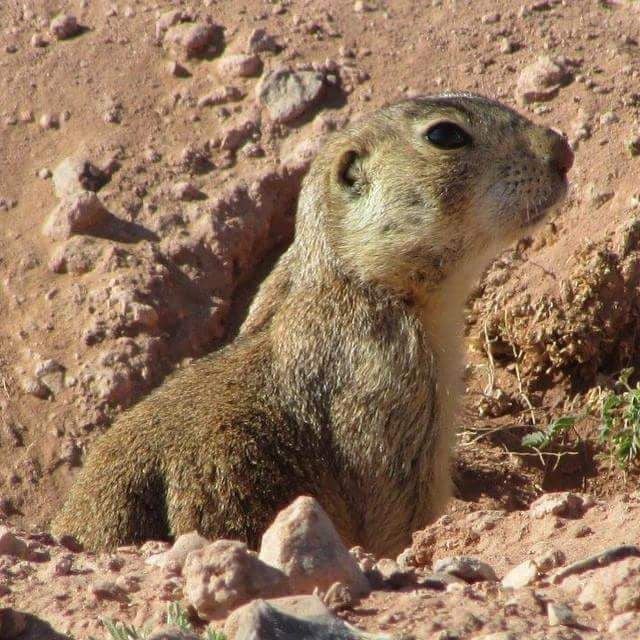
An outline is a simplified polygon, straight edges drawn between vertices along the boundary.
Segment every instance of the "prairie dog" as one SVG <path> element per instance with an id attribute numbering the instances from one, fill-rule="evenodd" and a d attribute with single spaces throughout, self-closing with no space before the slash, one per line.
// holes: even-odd
<path id="1" fill-rule="evenodd" d="M 53 526 L 54 534 L 72 533 L 89 549 L 103 549 L 150 539 L 167 539 L 195 529 L 209 538 L 240 538 L 254 547 L 277 512 L 300 494 L 313 494 L 325 507 L 347 544 L 360 544 L 375 554 L 395 554 L 407 544 L 410 534 L 442 513 L 451 491 L 450 463 L 462 341 L 462 308 L 468 292 L 493 256 L 527 232 L 564 196 L 573 155 L 565 139 L 552 130 L 535 125 L 506 106 L 479 96 L 460 93 L 416 98 L 386 107 L 332 137 L 323 147 L 304 181 L 298 208 L 295 239 L 258 292 L 237 340 L 175 374 L 153 393 L 120 416 L 112 428 L 97 441 Z"/>

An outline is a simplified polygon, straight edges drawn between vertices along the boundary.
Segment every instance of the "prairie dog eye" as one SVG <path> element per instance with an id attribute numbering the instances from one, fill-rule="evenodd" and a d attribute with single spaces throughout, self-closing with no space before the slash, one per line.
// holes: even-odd
<path id="1" fill-rule="evenodd" d="M 452 122 L 444 121 L 432 125 L 427 131 L 425 136 L 428 141 L 435 146 L 441 149 L 457 149 L 471 144 L 472 140 L 470 135 L 458 125 Z"/>

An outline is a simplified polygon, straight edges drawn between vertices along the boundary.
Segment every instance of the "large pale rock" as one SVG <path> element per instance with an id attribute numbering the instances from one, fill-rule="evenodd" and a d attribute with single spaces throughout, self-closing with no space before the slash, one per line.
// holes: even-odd
<path id="1" fill-rule="evenodd" d="M 231 640 L 355 640 L 363 635 L 355 629 L 332 615 L 325 605 L 315 596 L 304 596 L 277 599 L 269 601 L 257 600 L 237 610 L 227 619 L 224 629 L 225 635 Z"/>
<path id="2" fill-rule="evenodd" d="M 82 191 L 64 198 L 59 204 L 49 215 L 43 228 L 44 234 L 50 238 L 56 240 L 66 239 L 77 233 L 86 233 L 96 228 L 108 217 L 109 213 L 94 192 L 88 191 Z"/>
<path id="3" fill-rule="evenodd" d="M 262 71 L 263 65 L 260 57 L 256 55 L 238 54 L 232 54 L 224 57 L 218 62 L 217 67 L 219 73 L 226 78 L 250 77 L 259 76 Z"/>
<path id="4" fill-rule="evenodd" d="M 293 593 L 311 593 L 315 587 L 326 589 L 336 582 L 340 582 L 348 586 L 354 596 L 358 597 L 368 593 L 370 589 L 369 583 L 353 557 L 344 545 L 330 519 L 317 501 L 313 497 L 301 496 L 288 507 L 279 513 L 274 522 L 263 535 L 259 556 L 262 561 L 283 571 L 289 578 Z"/>
<path id="5" fill-rule="evenodd" d="M 257 597 L 274 597 L 289 594 L 287 578 L 281 571 L 262 562 L 244 543 L 226 540 L 219 540 L 205 547 L 191 552 L 187 557 L 183 570 L 185 581 L 184 593 L 187 599 L 196 609 L 199 616 L 206 620 L 222 617 L 231 610 Z"/>
<path id="6" fill-rule="evenodd" d="M 275 122 L 288 123 L 293 121 L 302 115 L 318 102 L 324 94 L 325 88 L 324 77 L 322 73 L 314 71 L 296 71 L 286 68 L 280 68 L 266 75 L 257 87 L 257 96 L 260 101 L 267 109 L 271 117 Z"/>

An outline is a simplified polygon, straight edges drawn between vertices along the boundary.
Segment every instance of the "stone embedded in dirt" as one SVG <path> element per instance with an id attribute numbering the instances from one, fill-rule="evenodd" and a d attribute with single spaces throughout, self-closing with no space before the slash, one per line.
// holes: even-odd
<path id="1" fill-rule="evenodd" d="M 593 182 L 588 182 L 584 188 L 586 199 L 589 205 L 597 209 L 601 207 L 615 196 L 615 192 L 611 190 L 602 187 Z"/>
<path id="2" fill-rule="evenodd" d="M 236 151 L 248 141 L 258 130 L 259 126 L 257 122 L 251 118 L 242 122 L 236 124 L 226 129 L 222 133 L 220 148 L 226 151 Z"/>
<path id="3" fill-rule="evenodd" d="M 273 36 L 269 35 L 264 28 L 256 28 L 250 35 L 247 44 L 247 49 L 249 53 L 256 54 L 265 52 L 278 53 L 282 48 Z"/>
<path id="4" fill-rule="evenodd" d="M 589 496 L 584 494 L 577 494 L 570 492 L 559 492 L 555 493 L 544 494 L 530 505 L 529 511 L 531 516 L 535 518 L 542 518 L 546 516 L 553 515 L 568 518 L 580 518 L 594 503 L 593 499 Z"/>
<path id="5" fill-rule="evenodd" d="M 576 618 L 570 607 L 565 604 L 561 603 L 547 602 L 547 613 L 550 626 L 575 626 L 577 622 Z"/>
<path id="6" fill-rule="evenodd" d="M 77 233 L 87 233 L 97 228 L 110 214 L 93 191 L 83 191 L 64 198 L 60 203 L 49 215 L 43 227 L 43 234 L 54 240 L 66 239 Z"/>
<path id="7" fill-rule="evenodd" d="M 517 565 L 508 572 L 504 577 L 502 581 L 502 586 L 506 588 L 517 589 L 533 584 L 537 580 L 539 571 L 538 565 L 535 562 L 528 560 Z"/>
<path id="8" fill-rule="evenodd" d="M 173 184 L 171 188 L 171 194 L 174 199 L 182 201 L 191 201 L 203 199 L 205 196 L 203 192 L 199 190 L 195 184 L 187 181 L 184 181 Z"/>
<path id="9" fill-rule="evenodd" d="M 0 556 L 5 555 L 13 556 L 22 559 L 26 559 L 28 554 L 27 544 L 22 540 L 14 535 L 8 527 L 4 526 L 0 526 Z"/>
<path id="10" fill-rule="evenodd" d="M 356 562 L 345 546 L 328 516 L 319 503 L 313 497 L 301 496 L 278 514 L 273 524 L 267 529 L 262 538 L 259 557 L 264 562 L 280 570 L 289 577 L 291 589 L 294 593 L 311 593 L 315 587 L 324 590 L 339 580 L 350 588 L 355 598 L 369 593 L 370 589 L 369 583 Z"/>
<path id="11" fill-rule="evenodd" d="M 556 96 L 560 88 L 569 83 L 572 77 L 571 73 L 567 67 L 559 61 L 547 56 L 543 56 L 523 69 L 518 79 L 516 89 L 516 97 L 521 105 L 550 100 Z"/>
<path id="12" fill-rule="evenodd" d="M 79 25 L 75 16 L 70 14 L 59 14 L 51 20 L 49 27 L 50 31 L 57 39 L 62 40 L 70 38 L 80 33 L 81 29 L 80 25 Z"/>
<path id="13" fill-rule="evenodd" d="M 201 636 L 198 635 L 189 631 L 186 631 L 175 626 L 168 626 L 164 625 L 160 628 L 155 630 L 151 635 L 147 637 L 147 640 L 201 640 Z"/>
<path id="14" fill-rule="evenodd" d="M 54 129 L 58 129 L 60 125 L 59 116 L 53 113 L 44 113 L 39 120 L 39 124 L 42 129 L 47 130 Z"/>
<path id="15" fill-rule="evenodd" d="M 401 568 L 394 560 L 387 558 L 380 558 L 371 572 L 366 573 L 370 583 L 379 580 L 382 589 L 398 589 L 410 586 L 415 585 L 416 581 L 415 571 L 411 568 Z"/>
<path id="16" fill-rule="evenodd" d="M 236 54 L 231 54 L 220 59 L 217 65 L 217 69 L 220 74 L 229 79 L 260 76 L 263 66 L 260 57 L 256 55 Z"/>
<path id="17" fill-rule="evenodd" d="M 323 603 L 328 607 L 331 612 L 335 613 L 341 611 L 352 609 L 354 602 L 353 597 L 349 588 L 341 582 L 336 582 L 330 586 L 322 598 Z"/>
<path id="18" fill-rule="evenodd" d="M 225 87 L 220 87 L 198 99 L 197 104 L 200 107 L 217 106 L 228 102 L 241 100 L 245 95 L 240 88 L 229 86 L 223 86 Z"/>
<path id="19" fill-rule="evenodd" d="M 89 159 L 80 155 L 70 157 L 65 159 L 54 169 L 52 181 L 57 198 L 62 198 L 66 196 L 70 196 L 81 191 L 89 191 L 98 192 L 109 180 L 109 175 L 101 169 L 93 164 Z"/>
<path id="20" fill-rule="evenodd" d="M 534 558 L 533 562 L 537 565 L 540 571 L 545 573 L 564 565 L 566 561 L 566 556 L 561 550 L 553 549 L 545 553 Z"/>
<path id="21" fill-rule="evenodd" d="M 179 53 L 189 58 L 216 55 L 221 51 L 224 44 L 224 30 L 222 26 L 214 23 L 179 23 L 169 28 L 166 32 L 164 40 L 167 44 Z"/>
<path id="22" fill-rule="evenodd" d="M 434 562 L 433 569 L 434 573 L 448 573 L 464 580 L 469 583 L 484 581 L 495 582 L 498 580 L 494 570 L 491 566 L 475 558 L 467 556 L 455 556 L 438 560 Z"/>
<path id="23" fill-rule="evenodd" d="M 168 551 L 150 556 L 146 559 L 146 563 L 154 566 L 163 567 L 171 562 L 175 562 L 182 566 L 190 552 L 200 549 L 212 543 L 202 536 L 196 530 L 192 532 L 180 535 L 175 541 L 172 546 Z"/>
<path id="24" fill-rule="evenodd" d="M 178 10 L 169 10 L 171 11 L 164 12 L 157 20 L 155 24 L 155 34 L 157 39 L 161 40 L 164 35 L 169 28 L 181 22 L 185 17 L 182 11 Z"/>
<path id="25" fill-rule="evenodd" d="M 96 580 L 89 585 L 89 592 L 98 600 L 104 600 L 125 601 L 127 600 L 127 596 L 119 586 L 114 582 L 107 580 Z"/>
<path id="26" fill-rule="evenodd" d="M 0 608 L 0 637 L 4 640 L 15 640 L 22 636 L 27 627 L 27 618 L 24 613 L 17 611 L 10 607 Z"/>
<path id="27" fill-rule="evenodd" d="M 242 542 L 228 540 L 219 540 L 202 548 L 194 550 L 187 556 L 183 570 L 185 580 L 184 593 L 186 598 L 194 607 L 200 617 L 206 620 L 222 616 L 229 611 L 257 597 L 275 597 L 289 592 L 287 577 L 279 570 L 265 563 Z"/>
<path id="28" fill-rule="evenodd" d="M 640 637 L 640 614 L 635 611 L 628 611 L 628 612 L 620 614 L 612 618 L 608 626 L 608 631 L 613 634 L 617 634 L 613 637 L 622 638 L 621 632 L 625 632 L 625 637 Z"/>
<path id="29" fill-rule="evenodd" d="M 93 238 L 85 236 L 75 236 L 70 238 L 54 250 L 48 263 L 49 269 L 55 273 L 67 273 L 78 275 L 92 271 L 95 267 L 103 251 L 103 247 Z"/>
<path id="30" fill-rule="evenodd" d="M 38 380 L 48 388 L 51 393 L 58 394 L 65 389 L 65 377 L 66 371 L 65 367 L 54 359 L 47 359 L 37 363 L 35 370 L 35 375 Z"/>
<path id="31" fill-rule="evenodd" d="M 267 601 L 260 599 L 238 609 L 227 619 L 224 629 L 225 635 L 231 640 L 322 640 L 355 640 L 362 636 L 352 627 L 332 615 L 320 599 L 315 596 L 295 596 Z"/>
<path id="32" fill-rule="evenodd" d="M 272 120 L 279 123 L 288 123 L 297 119 L 318 102 L 323 96 L 326 86 L 323 74 L 315 71 L 296 71 L 286 68 L 280 68 L 266 75 L 257 86 L 257 96 L 260 101 L 267 109 Z"/>
<path id="33" fill-rule="evenodd" d="M 448 589 L 449 586 L 454 584 L 463 585 L 467 585 L 466 581 L 452 574 L 440 572 L 440 573 L 419 574 L 415 579 L 416 584 L 424 588 L 440 591 L 444 591 Z"/>
<path id="34" fill-rule="evenodd" d="M 170 61 L 167 65 L 167 69 L 170 75 L 174 77 L 181 78 L 186 78 L 191 76 L 191 74 L 187 68 L 183 65 L 176 61 Z"/>

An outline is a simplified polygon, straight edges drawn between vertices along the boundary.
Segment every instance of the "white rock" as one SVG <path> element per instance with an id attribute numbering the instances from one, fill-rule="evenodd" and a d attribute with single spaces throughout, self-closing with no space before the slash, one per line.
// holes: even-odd
<path id="1" fill-rule="evenodd" d="M 534 561 L 527 560 L 512 568 L 504 577 L 502 581 L 502 586 L 506 588 L 518 589 L 531 584 L 534 583 L 538 575 L 538 567 Z"/>
<path id="2" fill-rule="evenodd" d="M 218 62 L 217 67 L 219 73 L 223 76 L 231 79 L 241 77 L 250 77 L 259 76 L 262 71 L 262 62 L 257 55 L 236 54 L 225 56 Z"/>
<path id="3" fill-rule="evenodd" d="M 519 102 L 524 105 L 552 99 L 557 94 L 560 87 L 568 83 L 572 75 L 562 63 L 547 56 L 543 56 L 523 69 L 517 81 L 516 96 Z"/>
<path id="4" fill-rule="evenodd" d="M 222 616 L 229 611 L 257 597 L 273 597 L 283 595 L 289 592 L 287 578 L 281 571 L 264 563 L 240 541 L 219 540 L 204 547 L 190 552 L 186 559 L 183 570 L 185 580 L 184 593 L 186 598 L 195 608 L 199 616 L 206 620 Z"/>
<path id="5" fill-rule="evenodd" d="M 284 572 L 289 578 L 292 590 L 296 593 L 311 593 L 315 587 L 326 589 L 336 582 L 341 582 L 350 588 L 353 595 L 358 597 L 370 592 L 369 583 L 356 562 L 343 543 L 329 518 L 318 502 L 313 497 L 301 496 L 288 507 L 279 513 L 274 522 L 263 535 L 259 556 L 262 561 Z"/>

